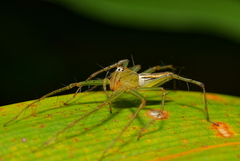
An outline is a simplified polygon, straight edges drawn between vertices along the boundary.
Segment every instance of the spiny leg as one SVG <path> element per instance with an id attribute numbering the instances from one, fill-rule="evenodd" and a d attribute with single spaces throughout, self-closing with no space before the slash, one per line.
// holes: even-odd
<path id="1" fill-rule="evenodd" d="M 153 87 L 160 86 L 165 83 L 173 79 L 177 79 L 183 81 L 195 84 L 201 87 L 203 91 L 205 107 L 205 109 L 207 116 L 207 121 L 212 123 L 218 126 L 219 126 L 218 124 L 210 120 L 208 109 L 208 107 L 206 93 L 204 84 L 198 81 L 193 80 L 191 79 L 185 78 L 173 73 L 169 72 L 163 72 L 165 73 L 160 73 L 145 75 L 145 77 L 147 77 L 156 78 L 142 85 L 142 87 Z"/>
<path id="2" fill-rule="evenodd" d="M 84 86 L 89 85 L 102 85 L 103 83 L 103 81 L 101 80 L 90 80 L 92 81 L 87 81 L 76 83 L 69 84 L 68 86 L 55 90 L 49 93 L 34 101 L 21 110 L 16 116 L 7 122 L 2 126 L 4 126 L 8 125 L 10 123 L 15 120 L 25 111 L 32 105 L 43 100 L 44 99 L 55 94 L 71 89 L 74 87 Z"/>
<path id="3" fill-rule="evenodd" d="M 127 67 L 129 60 L 125 59 L 126 60 L 120 60 L 119 62 L 104 68 L 92 74 L 88 77 L 86 81 L 91 79 L 97 75 L 103 72 L 111 69 L 121 65 L 125 67 Z"/>
<path id="4" fill-rule="evenodd" d="M 111 69 L 121 65 L 125 67 L 127 67 L 127 66 L 129 62 L 129 60 L 127 59 L 123 59 L 125 60 L 120 60 L 120 61 L 116 63 L 106 67 L 90 75 L 86 80 L 87 81 L 93 78 L 99 74 L 105 71 L 107 71 Z M 79 87 L 75 93 L 72 98 L 71 98 L 67 101 L 63 104 L 66 104 L 70 101 L 75 98 L 78 93 L 81 89 L 83 87 Z M 93 88 L 95 88 L 94 86 Z"/>
<path id="5" fill-rule="evenodd" d="M 83 92 L 88 92 L 92 91 L 98 87 L 98 85 L 96 85 L 94 86 L 89 89 Z M 80 87 L 79 90 L 78 90 L 74 93 L 79 93 Z"/>
<path id="6" fill-rule="evenodd" d="M 142 91 L 143 90 L 151 91 L 155 90 L 153 91 L 158 90 L 156 91 L 161 90 L 162 92 L 162 99 L 160 109 L 160 111 L 156 117 L 150 122 L 140 131 L 137 139 L 139 140 L 142 135 L 143 131 L 144 131 L 154 122 L 161 116 L 159 115 L 162 115 L 164 108 L 166 93 L 164 88 L 160 87 L 144 87 L 137 89 Z"/>
<path id="7" fill-rule="evenodd" d="M 88 116 L 99 110 L 117 98 L 124 93 L 124 91 L 120 89 L 118 90 L 116 90 L 113 95 L 112 94 L 109 98 L 96 108 L 83 116 L 75 121 L 69 124 L 68 126 L 61 130 L 57 133 L 50 139 L 47 141 L 40 147 L 36 150 L 35 151 L 39 150 L 42 146 L 48 145 L 50 142 L 54 140 L 62 133 L 76 124 L 80 121 L 87 117 Z"/>
<path id="8" fill-rule="evenodd" d="M 107 97 L 107 100 L 110 96 L 110 95 L 107 91 L 107 86 L 105 85 L 109 84 L 109 79 L 107 78 L 106 77 L 103 81 L 103 89 Z M 110 110 L 110 114 L 112 114 L 112 104 L 110 101 L 109 106 Z"/>
<path id="9" fill-rule="evenodd" d="M 112 140 L 112 142 L 108 147 L 102 154 L 102 155 L 99 160 L 102 160 L 107 152 L 108 152 L 109 148 L 110 150 L 116 142 L 122 135 L 127 129 L 133 121 L 137 116 L 140 110 L 144 107 L 145 107 L 146 102 L 145 98 L 136 91 L 132 90 L 129 90 L 128 92 L 140 99 L 142 101 L 136 112 L 134 114 L 130 121 L 126 124 L 128 125 L 125 125 L 124 129 L 122 130 L 114 140 Z"/>
<path id="10" fill-rule="evenodd" d="M 135 65 L 135 66 L 128 68 L 136 72 L 138 72 L 141 68 L 141 66 L 139 65 Z"/>
<path id="11" fill-rule="evenodd" d="M 207 121 L 212 123 L 218 126 L 220 125 L 210 120 L 208 109 L 208 104 L 206 95 L 205 86 L 204 84 L 198 81 L 193 80 L 191 79 L 185 78 L 175 74 L 172 74 L 172 78 L 175 79 L 181 80 L 187 82 L 195 84 L 201 87 L 202 88 L 204 97 L 205 109 L 207 116 Z"/>

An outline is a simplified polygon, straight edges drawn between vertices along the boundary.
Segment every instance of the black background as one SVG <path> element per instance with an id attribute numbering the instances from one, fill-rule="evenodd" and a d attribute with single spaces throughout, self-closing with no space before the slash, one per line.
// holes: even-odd
<path id="1" fill-rule="evenodd" d="M 143 70 L 155 65 L 171 64 L 181 67 L 186 67 L 181 71 L 180 75 L 200 81 L 204 83 L 208 92 L 220 93 L 240 96 L 240 90 L 239 86 L 240 80 L 239 67 L 240 47 L 239 43 L 214 35 L 199 33 L 175 33 L 158 30 L 151 31 L 113 26 L 96 21 L 84 16 L 78 15 L 60 6 L 37 0 L 31 1 L 12 1 L 2 1 L 0 7 L 1 12 L 0 39 L 1 67 L 0 65 L 1 80 L 0 105 L 2 105 L 35 99 L 51 91 L 73 82 L 85 80 L 92 73 L 100 69 L 98 65 L 107 66 L 120 60 L 126 58 L 131 59 L 131 55 L 133 55 L 135 63 L 142 65 Z M 186 83 L 177 81 L 178 89 L 187 90 Z M 190 90 L 202 90 L 194 85 L 190 85 Z M 170 89 L 172 84 L 168 84 L 167 89 Z"/>

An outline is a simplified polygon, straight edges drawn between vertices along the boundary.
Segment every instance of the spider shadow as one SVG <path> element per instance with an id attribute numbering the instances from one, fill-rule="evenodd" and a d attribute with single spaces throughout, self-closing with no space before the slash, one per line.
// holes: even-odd
<path id="1" fill-rule="evenodd" d="M 46 145 L 44 144 L 42 145 L 36 150 L 34 152 L 40 151 L 58 144 L 62 142 L 75 137 L 84 136 L 85 134 L 90 132 L 96 128 L 94 127 L 102 126 L 100 125 L 105 124 L 111 120 L 113 120 L 123 109 L 127 108 L 134 114 L 136 110 L 133 110 L 136 109 L 137 109 L 141 102 L 142 101 L 128 100 L 124 99 L 120 99 L 116 101 L 115 100 L 112 104 L 113 108 L 113 113 L 108 117 L 99 123 L 96 124 L 92 127 L 87 130 L 83 130 L 78 134 L 73 135 L 64 137 L 59 139 L 57 137 L 55 141 L 56 142 Z M 161 99 L 160 101 L 150 100 L 152 101 L 147 101 L 146 107 L 147 106 L 155 105 L 159 104 L 159 108 L 160 106 Z M 143 127 L 147 126 L 145 124 L 140 117 L 135 118 L 138 119 L 139 119 L 140 123 L 145 126 L 143 126 Z M 161 125 L 160 127 L 159 125 L 157 130 L 159 130 L 162 128 L 163 123 L 162 121 Z M 76 105 L 76 102 L 75 104 L 65 105 L 64 108 L 65 108 L 72 105 Z M 54 109 L 50 109 L 40 112 L 43 113 Z M 84 103 L 80 103 L 83 104 L 88 104 L 93 102 L 86 102 Z M 148 132 L 148 134 L 155 132 L 156 130 L 153 130 L 155 131 Z M 100 102 L 94 102 L 97 103 L 102 103 L 102 101 L 98 101 Z M 151 109 L 149 108 L 144 108 L 147 109 Z M 117 112 L 116 110 L 117 108 Z M 122 146 L 124 146 L 123 144 Z M 133 108 L 134 106 L 134 109 Z"/>
<path id="2" fill-rule="evenodd" d="M 36 103 L 36 111 L 31 113 L 26 116 L 24 116 L 15 120 L 14 121 L 14 122 L 7 124 L 10 125 L 15 123 L 19 123 L 18 122 L 26 119 L 38 114 L 42 114 L 50 111 L 58 109 L 62 109 L 67 108 L 73 105 L 81 104 L 85 105 L 83 104 L 93 104 L 91 103 L 99 104 L 103 102 L 105 100 L 100 101 L 88 102 L 80 103 L 76 103 L 78 100 L 83 98 L 84 96 L 78 99 L 76 99 L 72 102 L 66 105 L 63 104 L 56 108 L 57 107 L 54 107 L 36 112 L 38 107 L 38 103 Z M 119 98 L 118 97 L 119 101 L 114 101 L 115 103 L 120 104 L 120 103 L 126 101 L 124 102 L 128 102 L 124 104 L 125 109 L 126 108 L 133 107 L 128 105 L 130 105 L 132 101 L 130 101 L 126 99 L 127 100 L 123 99 Z M 153 101 L 147 101 L 147 105 L 154 105 L 160 102 L 161 101 L 157 101 L 153 100 L 155 101 L 151 100 Z M 29 108 L 24 111 L 23 114 L 24 115 L 27 110 L 31 110 Z M 135 101 L 138 99 L 133 100 Z M 48 100 L 43 100 L 46 101 Z M 137 107 L 139 106 L 138 104 Z M 46 106 L 48 106 L 47 104 Z M 118 105 L 117 107 L 119 107 Z"/>
<path id="3" fill-rule="evenodd" d="M 34 112 L 26 116 L 24 116 L 20 118 L 19 118 L 13 122 L 8 124 L 9 125 L 17 123 L 23 120 L 27 119 L 31 117 L 34 117 L 34 115 L 47 113 L 48 112 L 55 110 L 63 109 L 68 108 L 75 105 L 79 105 L 79 103 L 73 103 L 75 102 L 65 105 L 63 104 L 56 108 L 57 107 L 53 107 L 48 109 L 42 110 L 38 112 Z M 81 103 L 81 105 L 88 104 L 88 105 L 93 103 L 94 102 L 83 102 L 85 103 Z M 102 101 L 95 101 L 94 103 L 102 103 Z M 24 110 L 23 115 L 25 115 L 25 113 L 26 111 L 25 112 Z M 31 109 L 26 109 L 26 110 L 30 110 Z"/>
<path id="4" fill-rule="evenodd" d="M 206 113 L 205 108 L 203 103 L 203 107 L 202 108 L 200 107 L 194 106 L 196 105 L 185 104 L 177 103 L 177 105 L 182 106 L 186 106 L 187 108 L 191 108 L 191 109 L 200 111 L 203 115 L 204 116 L 206 117 Z"/>
<path id="5" fill-rule="evenodd" d="M 137 99 L 128 100 L 130 99 L 123 99 L 119 98 L 119 99 L 115 101 L 112 104 L 113 108 L 113 112 L 114 111 L 117 109 L 117 112 L 114 112 L 111 115 L 104 120 L 90 128 L 89 127 L 87 131 L 85 130 L 83 130 L 78 134 L 73 135 L 64 137 L 59 139 L 58 138 L 52 143 L 45 145 L 45 143 L 35 150 L 32 152 L 37 152 L 51 147 L 69 139 L 83 135 L 90 132 L 94 129 L 96 129 L 93 127 L 97 127 L 108 122 L 116 117 L 117 117 L 118 113 L 120 113 L 123 109 L 127 108 L 129 108 L 133 115 L 141 103 L 141 101 Z M 160 108 L 161 102 L 160 98 L 159 100 L 147 100 L 146 105 L 146 106 L 159 105 L 159 109 Z M 79 103 L 75 103 L 77 100 L 72 103 L 67 105 L 63 105 L 57 108 L 60 109 L 64 109 L 74 105 L 80 104 Z M 53 110 L 56 110 L 56 108 L 52 108 L 44 110 L 38 112 L 38 114 L 42 114 Z M 19 119 L 13 122 L 16 123 L 22 120 L 30 117 L 35 114 L 35 113 L 30 115 Z M 135 118 L 139 120 L 142 125 L 147 126 L 143 122 L 140 116 Z M 99 102 L 94 101 L 95 104 L 100 104 L 104 101 L 97 101 Z M 83 102 L 85 103 L 80 103 L 82 104 L 90 104 L 94 102 Z M 145 110 L 150 109 L 145 107 L 141 111 Z M 156 129 L 159 130 L 163 127 L 161 126 L 157 126 L 160 128 Z M 154 131 L 148 132 L 148 134 L 153 133 L 155 130 Z M 164 102 L 168 102 L 170 101 L 166 101 Z"/>
<path id="6" fill-rule="evenodd" d="M 121 100 L 114 101 L 114 105 L 113 103 L 115 109 L 122 108 L 129 108 L 129 109 L 133 115 L 134 114 L 139 106 L 140 106 L 141 101 L 137 99 L 135 100 L 124 100 L 124 101 L 120 99 Z M 154 133 L 159 130 L 163 129 L 165 120 L 161 120 L 157 121 L 157 119 L 154 123 L 156 126 L 157 128 L 146 133 L 142 133 L 141 137 L 138 140 L 137 137 L 139 135 L 136 135 L 136 140 L 139 141 L 140 141 L 143 136 L 144 138 L 144 135 L 148 135 L 149 134 Z M 148 106 L 154 106 L 159 105 L 159 108 L 156 109 L 160 109 L 161 105 L 161 100 L 147 100 L 146 102 L 146 106 L 148 107 L 144 107 L 140 112 L 141 114 L 141 111 L 145 113 L 147 109 L 148 110 L 152 109 L 154 109 Z M 139 115 L 134 119 L 138 119 L 138 120 L 142 126 L 143 129 L 145 127 L 153 120 L 151 119 L 150 118 L 149 122 L 143 121 L 142 117 L 138 117 Z M 128 143 L 133 139 L 131 138 L 127 138 L 129 139 L 125 142 Z M 165 100 L 165 103 L 172 102 L 172 100 Z M 118 147 L 123 147 L 127 144 L 122 144 Z M 139 130 L 138 134 L 139 134 L 141 130 Z M 156 122 L 158 122 L 157 125 L 156 124 Z M 150 125 L 150 127 L 152 126 L 154 125 Z M 127 139 L 126 137 L 125 139 Z"/>
<path id="7" fill-rule="evenodd" d="M 87 133 L 88 133 L 95 129 L 95 127 L 97 127 L 108 122 L 113 119 L 119 114 L 117 113 L 121 112 L 122 109 L 121 109 L 119 110 L 117 111 L 119 112 L 114 113 L 111 114 L 109 118 L 108 116 L 107 119 L 105 119 L 99 123 L 95 124 L 93 127 L 89 128 L 87 129 L 89 130 L 83 130 L 78 134 L 67 136 L 60 138 L 61 139 L 55 138 L 57 139 L 53 142 L 55 143 L 51 143 L 47 145 L 44 144 L 46 143 L 43 144 L 33 152 L 36 152 L 52 147 L 55 145 L 60 144 L 60 143 L 72 138 L 76 137 L 83 136 Z M 68 132 L 63 132 L 66 133 L 67 133 Z M 68 134 L 64 134 L 66 135 Z"/>
<path id="8" fill-rule="evenodd" d="M 143 133 L 139 139 L 138 141 L 140 141 L 143 136 L 144 138 L 144 135 L 148 135 L 154 133 L 159 130 L 162 130 L 164 126 L 164 124 L 166 120 L 162 119 L 164 120 L 159 120 L 156 127 L 157 127 L 157 129 L 146 132 L 148 133 Z M 177 105 L 182 106 L 187 106 L 188 109 L 190 107 L 191 109 L 200 111 L 205 117 L 206 119 L 206 113 L 204 109 L 204 105 L 203 108 L 195 106 L 196 105 L 191 105 L 187 104 L 189 105 L 178 103 L 177 104 Z M 160 101 L 155 101 L 154 99 L 154 101 L 150 102 L 152 101 L 146 101 L 149 103 L 145 106 L 149 105 L 147 106 L 152 105 L 156 105 L 157 102 L 158 102 Z M 131 141 L 132 139 L 133 138 L 128 138 L 127 142 L 126 140 L 127 143 Z M 121 148 L 125 146 L 125 144 L 122 144 L 118 146 L 121 147 Z M 171 101 L 165 101 L 165 103 L 168 102 L 174 102 L 170 100 Z M 132 108 L 130 109 L 133 113 L 134 112 Z M 156 125 L 157 120 L 156 122 L 155 120 L 154 124 Z M 152 126 L 154 125 L 150 125 L 148 128 Z M 137 118 L 140 120 L 141 120 L 141 118 Z M 160 135 L 159 137 L 161 137 Z"/>

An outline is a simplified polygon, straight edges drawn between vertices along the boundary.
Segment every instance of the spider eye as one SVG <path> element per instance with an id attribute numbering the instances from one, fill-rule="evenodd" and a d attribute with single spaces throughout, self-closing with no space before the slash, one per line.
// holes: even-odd
<path id="1" fill-rule="evenodd" d="M 116 71 L 119 72 L 120 72 L 124 71 L 124 67 L 120 66 L 118 67 L 117 67 Z"/>

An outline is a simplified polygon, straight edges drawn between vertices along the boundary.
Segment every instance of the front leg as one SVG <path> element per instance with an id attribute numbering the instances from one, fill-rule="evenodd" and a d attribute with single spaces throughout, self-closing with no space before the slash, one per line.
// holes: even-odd
<path id="1" fill-rule="evenodd" d="M 111 96 L 108 92 L 107 90 L 107 86 L 109 83 L 109 79 L 107 78 L 106 77 L 103 81 L 103 89 L 107 97 L 107 99 Z M 112 104 L 110 101 L 109 106 L 110 110 L 110 114 L 112 114 Z"/>
<path id="2" fill-rule="evenodd" d="M 87 81 L 88 81 L 95 77 L 99 74 L 103 72 L 107 71 L 111 69 L 121 65 L 125 67 L 127 67 L 127 66 L 129 62 L 129 60 L 127 59 L 123 59 L 125 60 L 120 60 L 120 61 L 116 63 L 106 67 L 90 75 L 86 80 Z M 70 101 L 75 98 L 77 94 L 81 89 L 82 87 L 80 86 L 75 93 L 74 96 L 64 103 L 66 104 Z M 90 91 L 96 88 L 98 85 L 94 85 L 94 87 L 93 87 L 89 90 L 86 91 Z"/>

